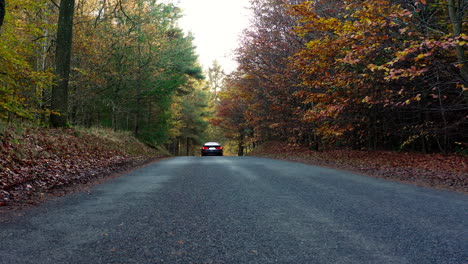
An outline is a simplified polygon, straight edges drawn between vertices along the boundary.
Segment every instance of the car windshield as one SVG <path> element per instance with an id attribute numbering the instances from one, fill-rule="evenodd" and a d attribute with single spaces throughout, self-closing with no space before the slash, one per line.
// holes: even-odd
<path id="1" fill-rule="evenodd" d="M 220 146 L 220 144 L 216 142 L 207 142 L 209 143 L 205 143 L 204 146 Z"/>

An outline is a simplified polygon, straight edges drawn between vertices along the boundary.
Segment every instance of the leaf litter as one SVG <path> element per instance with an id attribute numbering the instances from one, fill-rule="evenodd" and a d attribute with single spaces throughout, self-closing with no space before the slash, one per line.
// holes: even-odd
<path id="1" fill-rule="evenodd" d="M 468 193 L 468 157 L 460 154 L 450 154 L 446 155 L 437 153 L 429 154 L 407 152 L 385 151 L 362 151 L 345 149 L 314 151 L 307 148 L 295 145 L 291 145 L 281 142 L 269 142 L 249 154 L 251 155 L 309 164 L 353 171 L 367 175 L 416 185 L 460 192 L 464 193 Z"/>

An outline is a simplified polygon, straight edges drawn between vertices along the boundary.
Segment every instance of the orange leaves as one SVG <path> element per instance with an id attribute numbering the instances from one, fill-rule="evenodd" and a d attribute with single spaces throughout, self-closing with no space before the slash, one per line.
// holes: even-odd
<path id="1" fill-rule="evenodd" d="M 385 72 L 385 80 L 389 81 L 403 79 L 409 79 L 411 80 L 417 77 L 424 76 L 435 62 L 437 62 L 437 57 L 446 56 L 447 52 L 452 49 L 457 45 L 468 45 L 468 42 L 465 41 L 466 36 L 462 35 L 455 38 L 449 35 L 436 39 L 418 39 L 406 42 L 409 45 L 405 48 L 394 53 L 394 58 L 379 66 L 372 64 L 368 64 L 367 66 L 372 72 L 381 71 Z"/>
<path id="2" fill-rule="evenodd" d="M 260 82 L 251 87 L 256 110 L 267 109 L 267 113 L 257 114 L 257 121 L 249 123 L 259 126 L 266 123 L 270 135 L 287 134 L 287 122 L 278 119 L 287 118 L 300 121 L 292 124 L 290 139 L 295 137 L 304 141 L 303 135 L 312 134 L 323 140 L 353 146 L 372 145 L 377 148 L 381 142 L 391 148 L 401 147 L 405 141 L 413 136 L 419 137 L 408 144 L 421 144 L 425 148 L 430 145 L 433 149 L 437 144 L 428 143 L 429 140 L 449 139 L 450 135 L 440 136 L 443 127 L 459 127 L 462 106 L 467 101 L 462 96 L 467 86 L 461 83 L 457 73 L 462 64 L 457 62 L 453 49 L 459 46 L 465 48 L 468 44 L 467 35 L 441 37 L 441 32 L 446 29 L 446 18 L 441 16 L 441 12 L 430 6 L 422 6 L 426 1 L 419 1 L 419 7 L 404 1 L 399 4 L 389 0 L 362 1 L 358 0 L 343 1 L 306 1 L 290 7 L 289 14 L 296 20 L 287 25 L 296 25 L 290 32 L 281 32 L 280 37 L 293 33 L 300 39 L 288 43 L 304 43 L 275 57 L 270 56 L 278 45 L 274 41 L 280 41 L 262 31 L 248 36 L 257 41 L 241 54 L 241 62 L 250 61 L 249 65 L 243 64 L 241 69 L 258 77 Z M 282 94 L 292 94 L 293 98 L 285 98 Z M 248 116 L 255 118 L 256 111 L 252 111 Z M 422 139 L 418 136 L 423 135 L 435 136 Z M 297 82 L 283 82 L 296 78 Z M 286 71 L 277 71 L 281 67 L 285 67 Z M 434 30 L 427 30 L 429 23 Z M 253 0 L 264 5 L 261 0 Z M 405 129 L 398 129 L 402 124 Z M 265 117 L 262 121 L 258 116 Z M 267 43 L 267 48 L 261 46 Z M 453 132 L 455 136 L 461 133 Z"/>
<path id="3" fill-rule="evenodd" d="M 297 92 L 296 95 L 306 103 L 313 103 L 314 107 L 304 115 L 304 121 L 313 123 L 318 126 L 316 132 L 329 139 L 342 136 L 345 131 L 351 131 L 353 127 L 346 118 L 352 115 L 359 115 L 364 114 L 350 111 L 364 111 L 373 105 L 383 102 L 386 95 L 380 92 L 386 90 L 378 86 L 382 81 L 382 74 L 375 74 L 382 71 L 387 76 L 395 77 L 407 73 L 417 76 L 424 73 L 424 69 L 416 68 L 411 68 L 406 72 L 393 69 L 382 61 L 391 60 L 391 54 L 402 34 L 411 31 L 405 24 L 411 17 L 411 13 L 407 10 L 386 0 L 376 1 L 349 1 L 345 3 L 341 3 L 340 12 L 335 14 L 323 14 L 320 10 L 323 6 L 308 2 L 292 7 L 296 12 L 300 26 L 295 29 L 301 36 L 307 36 L 309 40 L 303 48 L 295 54 L 290 66 L 300 73 L 302 85 L 308 92 Z M 423 59 L 432 54 L 424 53 Z M 408 55 L 402 52 L 401 57 Z"/>

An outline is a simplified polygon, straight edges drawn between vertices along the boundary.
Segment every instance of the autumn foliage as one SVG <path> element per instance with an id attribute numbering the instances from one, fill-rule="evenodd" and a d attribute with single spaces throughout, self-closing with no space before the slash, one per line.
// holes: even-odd
<path id="1" fill-rule="evenodd" d="M 306 145 L 315 149 L 324 149 L 332 147 L 347 147 L 359 149 L 413 150 L 427 152 L 443 152 L 466 151 L 468 83 L 464 70 L 467 63 L 459 51 L 468 49 L 468 36 L 454 30 L 457 26 L 466 29 L 467 23 L 453 17 L 463 17 L 467 4 L 459 0 L 455 6 L 441 0 L 427 1 L 296 1 L 254 0 L 253 7 L 255 16 L 251 28 L 245 31 L 243 43 L 237 52 L 239 67 L 225 93 L 226 98 L 221 104 L 221 109 L 230 107 L 229 95 L 243 96 L 242 100 L 247 107 L 243 116 L 245 121 L 231 127 L 231 132 L 239 128 L 245 142 L 260 142 L 273 139 Z M 234 117 L 221 110 L 220 117 L 228 120 Z M 242 77 L 250 79 L 250 85 L 235 85 L 245 83 Z M 243 91 L 233 93 L 230 89 Z"/>
<path id="2" fill-rule="evenodd" d="M 61 59 L 55 57 L 57 38 L 57 27 L 60 1 L 38 0 L 19 0 L 6 2 L 6 13 L 5 22 L 1 28 L 0 49 L 0 121 L 15 122 L 32 122 L 47 126 L 50 114 L 66 119 L 66 126 L 97 126 L 110 127 L 117 131 L 131 131 L 140 139 L 151 144 L 160 145 L 183 134 L 180 130 L 171 129 L 172 124 L 178 122 L 180 117 L 190 118 L 182 115 L 183 107 L 170 107 L 176 102 L 182 103 L 186 95 L 199 93 L 199 81 L 204 78 L 201 67 L 197 63 L 197 56 L 192 42 L 194 37 L 184 33 L 178 25 L 178 21 L 181 16 L 181 10 L 173 4 L 159 1 L 134 0 L 75 0 L 71 65 L 70 80 L 67 96 L 53 96 L 52 89 L 57 82 L 54 71 Z M 52 108 L 52 101 L 68 101 L 68 107 Z M 184 135 L 194 140 L 198 135 Z M 197 122 L 203 119 L 198 115 Z"/>

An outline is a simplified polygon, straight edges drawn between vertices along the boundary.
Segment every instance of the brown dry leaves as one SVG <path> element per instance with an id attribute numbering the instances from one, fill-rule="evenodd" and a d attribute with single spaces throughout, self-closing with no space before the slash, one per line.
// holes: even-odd
<path id="1" fill-rule="evenodd" d="M 403 152 L 381 151 L 332 150 L 324 151 L 312 151 L 306 148 L 288 145 L 280 142 L 270 142 L 250 155 L 268 157 L 336 168 L 355 171 L 369 175 L 408 183 L 412 183 L 423 186 L 434 187 L 453 190 L 468 193 L 468 157 L 454 154 L 449 155 L 412 153 Z"/>
<path id="2" fill-rule="evenodd" d="M 125 147 L 119 145 L 119 143 L 106 138 L 70 129 L 52 129 L 28 128 L 20 133 L 13 128 L 4 130 L 0 137 L 0 206 L 5 205 L 13 201 L 18 201 L 28 199 L 30 195 L 58 187 L 84 183 L 91 179 L 105 175 L 141 157 L 132 156 L 124 152 Z"/>

